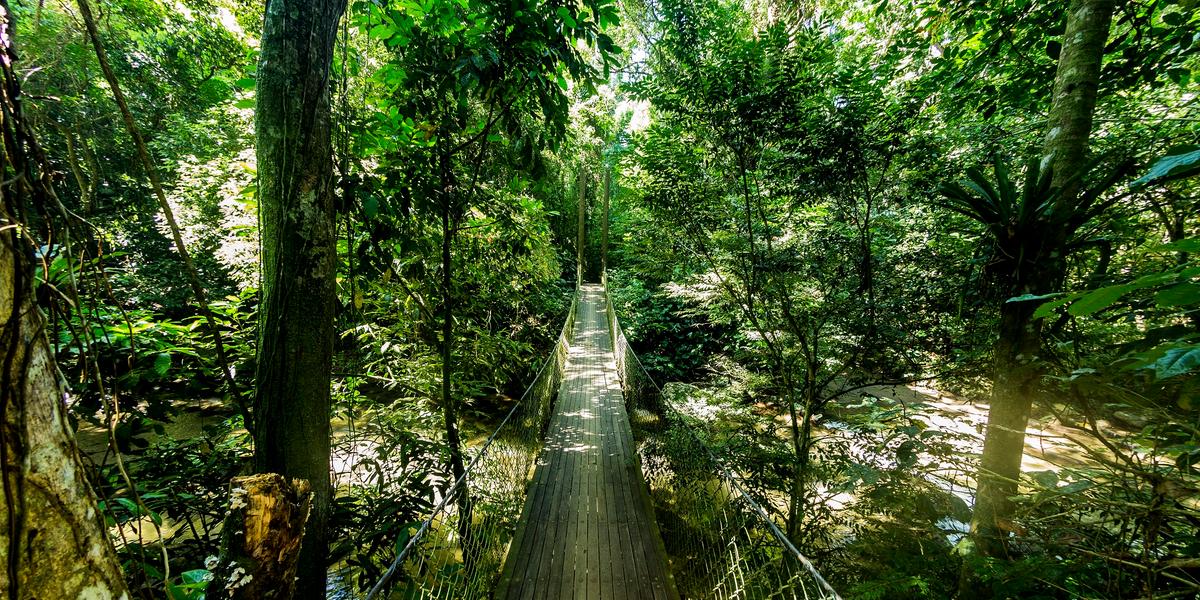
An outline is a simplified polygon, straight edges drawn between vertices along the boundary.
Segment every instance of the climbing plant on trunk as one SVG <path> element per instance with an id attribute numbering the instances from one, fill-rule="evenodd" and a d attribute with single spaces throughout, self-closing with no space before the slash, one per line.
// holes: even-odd
<path id="1" fill-rule="evenodd" d="M 66 395 L 46 332 L 46 321 L 34 299 L 35 275 L 33 249 L 40 244 L 30 237 L 32 222 L 63 213 L 52 188 L 52 176 L 22 109 L 20 79 L 15 70 L 19 56 L 13 45 L 13 17 L 6 0 L 0 0 L 0 132 L 3 138 L 3 184 L 0 188 L 0 310 L 4 310 L 0 330 L 5 365 L 0 373 L 0 461 L 2 476 L 0 546 L 5 565 L 0 572 L 0 596 L 17 600 L 48 598 L 124 598 L 128 595 L 120 565 L 97 508 L 96 500 L 66 416 Z"/>
<path id="2" fill-rule="evenodd" d="M 966 207 L 973 203 L 967 198 L 992 199 L 993 212 L 976 210 L 966 213 L 988 225 L 1001 250 L 1008 297 L 1002 304 L 993 365 L 993 389 L 979 473 L 971 530 L 975 549 L 985 556 L 1003 553 L 1005 533 L 1011 529 L 1012 497 L 1016 494 L 1024 448 L 1024 437 L 1041 370 L 1042 321 L 1033 317 L 1038 304 L 1034 298 L 1048 293 L 1062 281 L 1073 234 L 1097 213 L 1097 193 L 1081 194 L 1087 162 L 1087 149 L 1100 79 L 1100 69 L 1115 4 L 1112 0 L 1074 0 L 1067 8 L 1067 23 L 1058 63 L 1044 153 L 1049 173 L 1043 173 L 1036 162 L 1027 167 L 1025 191 L 1018 196 L 1002 168 L 997 167 L 995 189 L 980 177 L 973 177 L 974 194 L 951 189 L 948 196 Z"/>

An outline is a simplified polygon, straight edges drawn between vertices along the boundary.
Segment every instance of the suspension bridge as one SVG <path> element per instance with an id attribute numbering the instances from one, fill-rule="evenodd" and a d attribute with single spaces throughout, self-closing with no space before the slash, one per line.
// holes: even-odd
<path id="1" fill-rule="evenodd" d="M 519 600 L 840 599 L 809 559 L 799 552 L 759 503 L 694 430 L 690 420 L 664 396 L 629 345 L 603 283 L 579 284 L 559 338 L 534 380 L 485 443 L 474 449 L 466 473 L 447 489 L 428 518 L 402 545 L 402 550 L 366 598 Z"/>

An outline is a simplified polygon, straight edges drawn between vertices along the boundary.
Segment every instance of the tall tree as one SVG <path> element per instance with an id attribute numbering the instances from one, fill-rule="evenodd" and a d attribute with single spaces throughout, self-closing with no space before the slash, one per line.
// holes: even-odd
<path id="1" fill-rule="evenodd" d="M 360 28 L 395 52 L 390 61 L 379 69 L 379 76 L 406 83 L 393 89 L 380 107 L 382 114 L 403 115 L 404 119 L 377 119 L 364 144 L 390 173 L 385 184 L 395 191 L 406 219 L 393 231 L 396 237 L 418 238 L 425 222 L 440 232 L 438 250 L 441 271 L 436 292 L 441 306 L 424 311 L 441 325 L 434 333 L 441 361 L 439 393 L 445 428 L 449 466 L 456 481 L 466 474 L 458 421 L 464 392 L 458 365 L 464 364 L 461 339 L 470 332 L 462 278 L 464 232 L 492 226 L 475 218 L 480 214 L 495 222 L 510 213 L 515 172 L 530 170 L 540 161 L 542 149 L 555 147 L 565 135 L 568 111 L 566 74 L 590 86 L 599 72 L 576 44 L 579 40 L 596 46 L 606 67 L 615 61 L 616 46 L 601 31 L 601 24 L 616 24 L 616 6 L 605 0 L 591 0 L 571 9 L 536 0 L 520 0 L 510 3 L 478 3 L 434 2 L 433 7 L 405 14 L 371 3 L 356 3 L 353 13 Z M 471 514 L 471 501 L 465 485 L 456 496 L 461 516 Z M 540 123 L 522 116 L 529 113 L 543 115 Z M 415 278 L 435 280 L 422 272 Z M 412 78 L 415 73 L 436 75 Z M 518 154 L 505 153 L 511 146 Z M 459 521 L 469 526 L 469 517 Z"/>
<path id="2" fill-rule="evenodd" d="M 0 0 L 0 67 L 4 76 L 0 93 L 0 126 L 3 142 L 3 182 L 0 193 L 0 308 L 5 315 L 0 326 L 0 344 L 3 348 L 4 366 L 0 373 L 0 459 L 3 490 L 0 503 L 5 525 L 0 530 L 0 545 L 5 564 L 0 574 L 0 596 L 17 600 L 48 598 L 125 598 L 128 594 L 119 563 L 96 508 L 96 500 L 65 414 L 65 392 L 46 333 L 46 321 L 34 299 L 34 241 L 28 237 L 31 213 L 43 218 L 58 207 L 49 170 L 22 111 L 20 81 L 14 69 L 19 56 L 13 46 L 13 17 L 6 0 Z"/>
<path id="3" fill-rule="evenodd" d="M 586 240 L 586 187 L 587 183 L 582 169 L 577 175 L 577 223 L 576 250 L 577 286 L 582 284 L 585 280 Z"/>
<path id="4" fill-rule="evenodd" d="M 262 248 L 262 280 L 255 405 L 255 467 L 260 472 L 272 472 L 307 480 L 313 489 L 313 501 L 299 561 L 298 597 L 324 598 L 326 585 L 327 521 L 330 509 L 330 378 L 334 337 L 336 246 L 330 100 L 330 71 L 337 28 L 346 0 L 269 0 L 266 6 L 257 81 L 256 140 Z"/>
<path id="5" fill-rule="evenodd" d="M 601 224 L 602 222 L 600 261 L 601 259 L 600 271 L 602 275 L 607 273 L 608 257 L 609 239 L 611 188 L 611 166 L 605 163 L 603 177 L 603 191 Z"/>
<path id="6" fill-rule="evenodd" d="M 126 129 L 133 141 L 140 161 L 147 174 L 161 211 L 171 233 L 172 240 L 182 262 L 195 298 L 204 317 L 212 338 L 219 368 L 226 381 L 230 394 L 242 409 L 248 428 L 253 429 L 251 415 L 247 414 L 239 387 L 236 382 L 221 332 L 214 318 L 202 280 L 183 239 L 181 229 L 168 200 L 157 168 L 150 155 L 145 139 L 130 110 L 119 82 L 110 64 L 88 1 L 78 0 L 77 4 L 99 64 L 120 111 Z"/>
<path id="7" fill-rule="evenodd" d="M 1044 145 L 1045 161 L 1052 168 L 1053 208 L 1045 212 L 1037 229 L 1046 235 L 1036 235 L 1034 231 L 1018 231 L 1025 239 L 1017 241 L 1022 250 L 1011 263 L 1010 296 L 1046 294 L 1063 280 L 1068 242 L 1083 220 L 1075 217 L 1058 226 L 1050 226 L 1065 215 L 1085 215 L 1092 211 L 1091 201 L 1080 202 L 1082 178 L 1100 80 L 1100 68 L 1114 10 L 1115 0 L 1073 0 L 1067 8 L 1067 22 L 1057 68 L 1048 130 Z M 994 356 L 994 381 L 971 530 L 977 552 L 993 556 L 1003 551 L 1003 538 L 1013 506 L 1009 498 L 1016 494 L 1024 448 L 1025 432 L 1040 373 L 1042 320 L 1033 317 L 1038 301 L 1005 301 L 1001 309 L 999 335 Z"/>

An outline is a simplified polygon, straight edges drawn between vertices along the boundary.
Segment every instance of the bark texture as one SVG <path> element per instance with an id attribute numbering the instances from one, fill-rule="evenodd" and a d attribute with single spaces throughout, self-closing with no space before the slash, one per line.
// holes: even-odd
<path id="1" fill-rule="evenodd" d="M 1042 342 L 1042 320 L 1032 318 L 1038 302 L 1006 302 L 1002 305 L 998 340 L 995 350 L 993 388 L 971 528 L 976 550 L 985 555 L 1003 555 L 1013 507 L 1009 499 L 1017 493 L 1023 455 L 1025 432 L 1041 372 L 1039 358 Z M 1081 176 L 1087 162 L 1087 148 L 1097 100 L 1101 64 L 1115 6 L 1114 0 L 1073 0 L 1067 8 L 1067 22 L 1057 69 L 1044 152 L 1053 170 L 1053 185 L 1061 190 L 1056 212 L 1072 211 L 1078 202 Z M 1013 263 L 1010 296 L 1046 294 L 1060 284 L 1064 275 L 1066 244 L 1073 232 L 1064 227 L 1052 227 L 1044 239 L 1020 241 L 1024 250 Z"/>
<path id="2" fill-rule="evenodd" d="M 311 506 L 312 492 L 308 482 L 298 479 L 289 481 L 283 476 L 271 473 L 237 477 L 231 482 L 231 499 L 228 514 L 223 523 L 220 556 L 214 579 L 208 589 L 208 597 L 216 599 L 252 600 L 284 600 L 292 598 L 296 587 L 296 573 L 302 537 Z"/>
<path id="3" fill-rule="evenodd" d="M 65 417 L 65 394 L 45 330 L 45 319 L 34 301 L 33 240 L 26 237 L 26 210 L 46 214 L 48 204 L 54 200 L 49 178 L 35 141 L 24 121 L 20 103 L 19 80 L 13 69 L 18 56 L 12 46 L 10 13 L 7 1 L 0 0 L 3 82 L 0 103 L 4 151 L 3 185 L 0 189 L 0 308 L 3 312 L 0 334 L 3 356 L 0 386 L 0 455 L 2 474 L 0 549 L 6 567 L 0 573 L 0 597 L 23 600 L 55 598 L 105 600 L 129 597 L 120 567 L 103 523 L 70 427 Z"/>
<path id="4" fill-rule="evenodd" d="M 1088 161 L 1087 151 L 1098 94 L 1103 54 L 1109 36 L 1116 0 L 1074 0 L 1069 4 L 1066 29 L 1058 62 L 1044 150 L 1053 168 L 1053 184 L 1062 190 L 1059 202 L 1070 205 L 1076 203 L 1081 187 L 1081 174 Z"/>
<path id="5" fill-rule="evenodd" d="M 266 7 L 257 82 L 256 139 L 262 248 L 262 277 L 256 390 L 254 406 L 257 424 L 254 430 L 256 471 L 307 480 L 312 488 L 312 508 L 299 557 L 297 598 L 325 598 L 328 513 L 330 509 L 330 378 L 334 337 L 336 245 L 330 103 L 330 70 L 337 28 L 346 0 L 268 0 Z"/>
<path id="6" fill-rule="evenodd" d="M 971 529 L 976 551 L 987 556 L 1004 555 L 1006 533 L 1012 530 L 1011 518 L 1013 507 L 1010 497 L 1016 495 L 1023 457 L 1025 432 L 1040 374 L 1038 358 L 1041 348 L 1042 320 L 1032 318 L 1038 302 L 1005 302 L 1001 308 L 999 334 L 995 349 L 993 387 L 981 460 Z M 1016 285 L 1013 296 L 1044 293 L 1049 286 L 1042 283 L 1055 275 L 1046 269 Z"/>
<path id="7" fill-rule="evenodd" d="M 441 346 L 441 398 L 446 436 L 452 472 L 455 482 L 465 476 L 465 466 L 458 423 L 458 404 L 453 392 L 455 329 L 453 271 L 454 267 L 452 251 L 457 219 L 454 214 L 455 183 L 451 168 L 451 159 L 448 152 L 443 151 L 439 159 L 442 176 L 442 188 L 440 196 L 441 248 L 442 335 Z M 469 493 L 465 484 L 461 489 L 458 501 L 462 515 L 470 515 Z M 466 526 L 468 519 L 462 519 L 460 523 Z"/>

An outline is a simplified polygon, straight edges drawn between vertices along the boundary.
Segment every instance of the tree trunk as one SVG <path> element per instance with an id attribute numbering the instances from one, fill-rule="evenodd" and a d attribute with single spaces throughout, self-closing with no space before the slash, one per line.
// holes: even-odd
<path id="1" fill-rule="evenodd" d="M 1082 182 L 1081 174 L 1088 160 L 1087 151 L 1098 94 L 1102 59 L 1109 34 L 1116 0 L 1073 0 L 1068 7 L 1067 23 L 1057 68 L 1047 132 L 1044 142 L 1044 152 L 1053 168 L 1053 185 L 1061 189 L 1058 204 L 1072 206 L 1077 200 Z"/>
<path id="2" fill-rule="evenodd" d="M 457 419 L 457 403 L 453 393 L 453 377 L 454 373 L 453 354 L 454 349 L 453 274 L 452 250 L 453 234 L 449 206 L 443 206 L 442 215 L 442 252 L 441 257 L 443 276 L 442 287 L 443 303 L 441 356 L 442 364 L 441 400 L 453 476 L 456 481 L 465 475 L 465 468 Z"/>
<path id="3" fill-rule="evenodd" d="M 1038 302 L 1005 302 L 1002 306 L 998 341 L 995 349 L 993 390 L 978 480 L 976 498 L 971 527 L 975 550 L 984 555 L 1002 555 L 1013 507 L 1009 498 L 1017 493 L 1027 423 L 1040 374 L 1041 320 L 1032 319 Z M 1074 0 L 1070 3 L 1057 72 L 1044 151 L 1053 168 L 1054 185 L 1063 190 L 1059 200 L 1063 210 L 1070 210 L 1077 201 L 1097 97 L 1101 63 L 1114 9 L 1114 0 Z M 1013 262 L 1014 275 L 1010 296 L 1046 293 L 1062 279 L 1066 241 L 1072 232 L 1059 229 L 1046 240 L 1027 240 L 1027 246 L 1034 249 L 1023 263 Z M 959 591 L 967 592 L 968 584 L 965 576 Z"/>
<path id="4" fill-rule="evenodd" d="M 262 274 L 255 403 L 258 426 L 254 429 L 256 471 L 309 481 L 313 493 L 312 508 L 299 557 L 297 590 L 299 598 L 324 599 L 326 586 L 327 520 L 330 509 L 330 378 L 334 337 L 336 250 L 330 99 L 330 70 L 337 27 L 346 0 L 269 0 L 266 7 L 257 82 L 256 137 L 262 254 Z"/>
<path id="5" fill-rule="evenodd" d="M 440 203 L 441 233 L 442 305 L 441 360 L 441 401 L 452 472 L 455 481 L 465 476 L 465 468 L 457 419 L 457 401 L 453 394 L 454 356 L 454 335 L 453 242 L 459 214 L 454 197 L 456 186 L 451 156 L 444 146 L 438 159 L 441 176 Z M 464 484 L 459 499 L 461 514 L 469 514 L 469 498 Z"/>
<path id="6" fill-rule="evenodd" d="M 604 174 L 603 205 L 601 246 L 601 272 L 606 274 L 608 265 L 609 235 L 609 231 L 611 183 L 611 169 L 606 168 Z"/>
<path id="7" fill-rule="evenodd" d="M 577 190 L 578 194 L 577 207 L 577 237 L 576 241 L 577 249 L 577 287 L 581 285 L 584 281 L 585 259 L 586 229 L 586 182 L 582 168 L 577 175 Z"/>
<path id="8" fill-rule="evenodd" d="M 1028 302 L 1005 302 L 1001 307 L 999 334 L 994 353 L 993 388 L 977 485 L 976 500 L 971 525 L 972 538 L 977 552 L 986 556 L 1003 555 L 1005 534 L 1012 529 L 1010 520 L 1013 506 L 1009 498 L 1016 494 L 1023 456 L 1025 431 L 1040 374 L 1038 359 L 1041 346 L 1041 320 L 1031 318 L 1039 303 Z M 1017 286 L 1030 290 L 1041 290 L 1049 287 L 1040 283 L 1050 277 L 1046 274 L 1035 279 L 1035 286 Z"/>
<path id="9" fill-rule="evenodd" d="M 803 543 L 801 538 L 807 507 L 807 478 L 810 461 L 813 422 L 811 415 L 817 403 L 816 364 L 808 358 L 809 354 L 805 351 L 806 363 L 804 376 L 802 412 L 798 413 L 796 409 L 795 395 L 793 391 L 794 381 L 790 376 L 784 376 L 783 381 L 788 392 L 785 397 L 788 403 L 792 443 L 794 455 L 792 483 L 787 524 L 788 537 L 794 542 Z M 782 370 L 786 368 L 781 357 L 778 361 Z"/>
<path id="10" fill-rule="evenodd" d="M 231 498 L 228 513 L 223 522 L 220 554 L 212 582 L 206 590 L 208 597 L 233 600 L 286 600 L 292 598 L 295 591 L 297 562 L 305 525 L 311 506 L 312 492 L 307 480 L 289 480 L 278 474 L 271 473 L 237 477 L 231 482 Z"/>
<path id="11" fill-rule="evenodd" d="M 3 490 L 0 503 L 5 525 L 0 530 L 0 553 L 6 565 L 0 573 L 0 597 L 22 600 L 50 598 L 129 598 L 121 568 L 96 507 L 96 500 L 65 415 L 65 393 L 45 331 L 45 319 L 34 301 L 33 241 L 25 237 L 24 212 L 31 208 L 45 215 L 53 192 L 36 143 L 23 120 L 18 79 L 13 68 L 18 57 L 12 45 L 12 15 L 6 0 L 0 0 L 3 85 L 0 89 L 0 118 L 4 147 L 3 184 L 0 188 L 0 308 L 5 314 L 0 330 L 4 364 L 0 376 L 0 460 Z"/>

